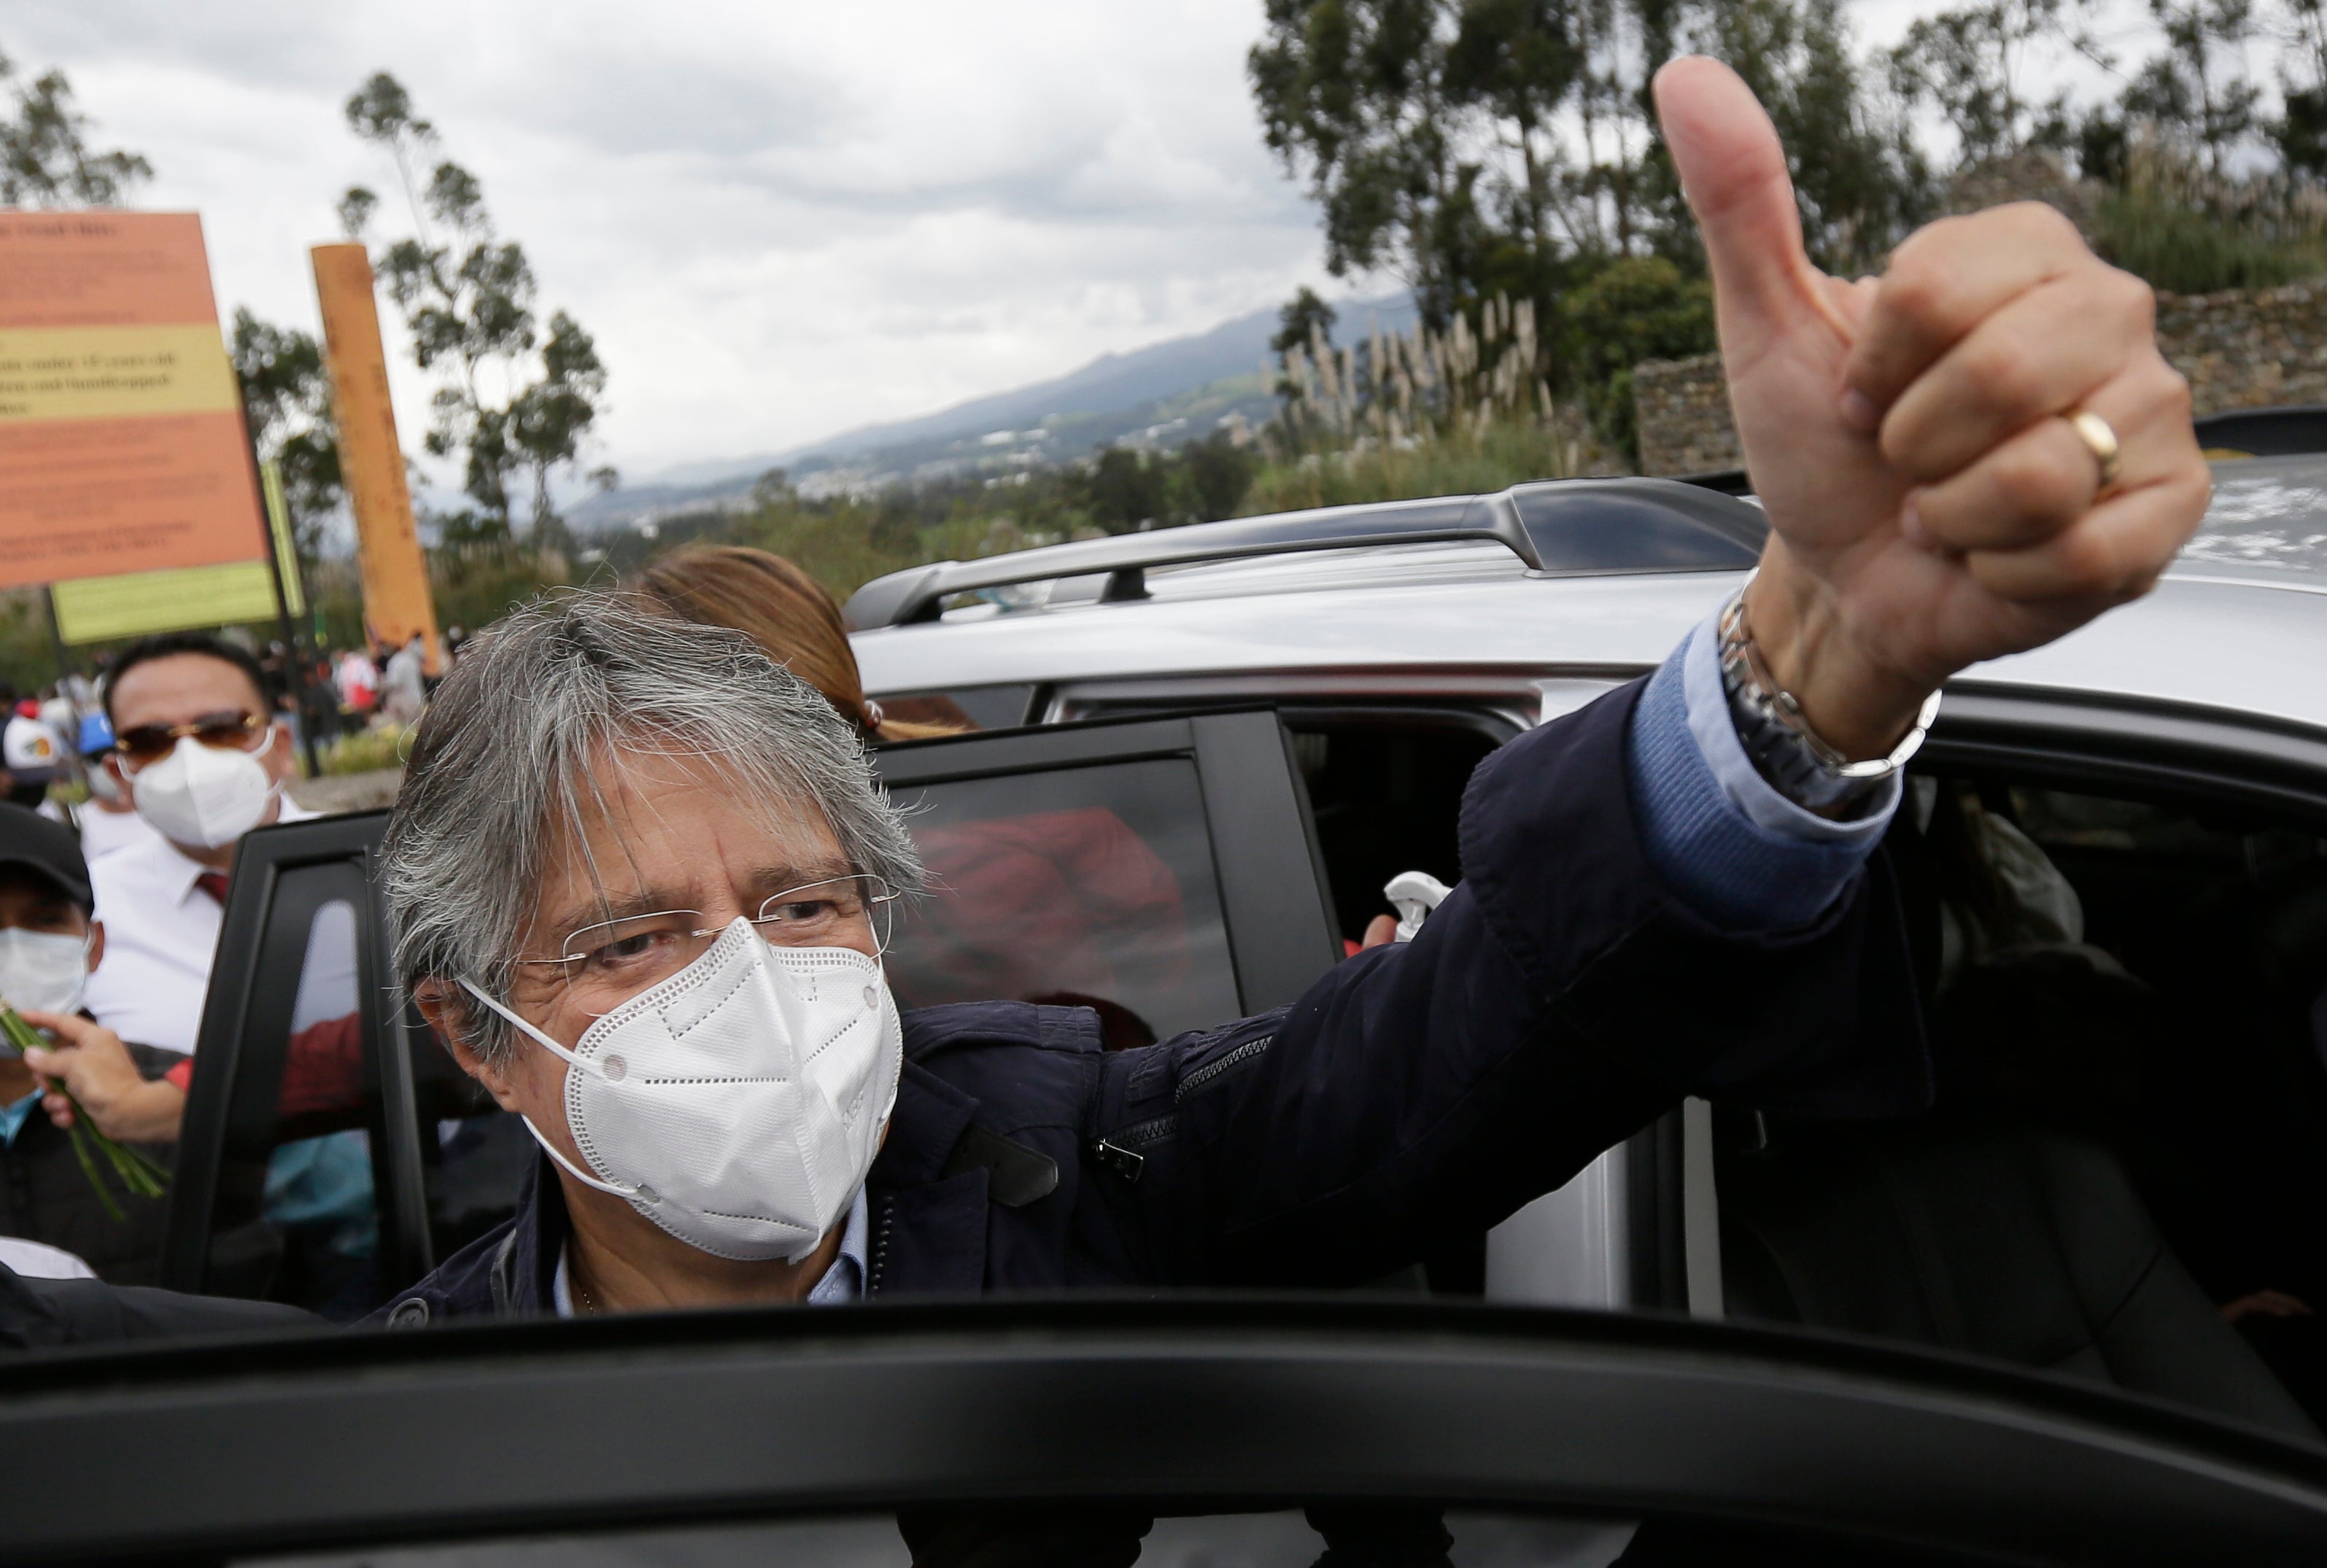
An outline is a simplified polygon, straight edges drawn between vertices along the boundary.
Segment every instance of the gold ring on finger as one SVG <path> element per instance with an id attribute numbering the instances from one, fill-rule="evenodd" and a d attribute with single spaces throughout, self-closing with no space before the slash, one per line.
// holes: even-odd
<path id="1" fill-rule="evenodd" d="M 2101 415 L 2089 410 L 2079 410 L 2064 417 L 2095 460 L 2098 472 L 2097 491 L 2106 491 L 2117 481 L 2120 468 L 2121 448 L 2114 429 Z"/>

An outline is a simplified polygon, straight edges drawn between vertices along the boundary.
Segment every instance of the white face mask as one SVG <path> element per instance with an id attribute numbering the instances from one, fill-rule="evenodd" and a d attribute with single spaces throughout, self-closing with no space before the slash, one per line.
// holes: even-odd
<path id="1" fill-rule="evenodd" d="M 14 1008 L 68 1014 L 78 1010 L 88 978 L 89 938 L 8 928 L 0 929 L 0 996 Z M 5 1054 L 18 1054 L 11 1048 Z"/>
<path id="2" fill-rule="evenodd" d="M 121 801 L 123 792 L 120 785 L 101 759 L 89 764 L 87 776 L 91 796 L 110 805 Z"/>
<path id="3" fill-rule="evenodd" d="M 595 1021 L 570 1051 L 464 979 L 477 999 L 567 1063 L 565 1115 L 589 1171 L 576 1168 L 528 1122 L 528 1128 L 559 1165 L 585 1185 L 622 1197 L 663 1230 L 708 1254 L 738 1260 L 805 1259 L 845 1213 L 872 1165 L 902 1075 L 902 1026 L 877 960 L 849 949 L 771 947 L 748 919 L 738 918 L 695 963 Z"/>
<path id="4" fill-rule="evenodd" d="M 135 772 L 135 808 L 162 835 L 175 844 L 214 849 L 231 844 L 260 823 L 280 789 L 265 767 L 261 753 L 206 747 L 191 736 L 181 736 L 170 755 Z"/>

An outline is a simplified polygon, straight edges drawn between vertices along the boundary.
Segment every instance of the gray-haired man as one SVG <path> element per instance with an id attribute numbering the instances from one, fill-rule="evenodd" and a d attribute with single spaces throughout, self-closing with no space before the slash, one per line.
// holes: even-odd
<path id="1" fill-rule="evenodd" d="M 1965 664 L 2039 644 L 2146 588 L 2197 521 L 2208 490 L 2182 386 L 2155 353 L 2145 288 L 2098 263 L 2055 215 L 2020 207 L 1936 225 L 1903 244 L 1883 279 L 1850 285 L 1809 269 L 1774 134 L 1739 81 L 1698 60 L 1659 73 L 1666 136 L 1704 227 L 1742 437 L 1773 533 L 1742 603 L 1696 633 L 1656 676 L 1502 749 L 1473 779 L 1462 826 L 1466 877 L 1415 940 L 1341 964 L 1291 1008 L 1128 1051 L 1102 1052 L 1089 1014 L 996 1002 L 897 1016 L 878 967 L 880 910 L 920 880 L 913 851 L 836 714 L 743 642 L 607 598 L 573 597 L 512 616 L 466 653 L 421 727 L 387 852 L 405 979 L 462 1064 L 532 1128 L 547 1153 L 520 1213 L 386 1310 L 387 1321 L 1074 1285 L 1354 1283 L 1414 1260 L 1436 1235 L 1494 1223 L 1688 1091 L 1795 1108 L 1902 1109 L 1921 1092 L 1920 1022 L 1877 843 L 1899 793 L 1895 771 L 1840 763 L 1897 755 L 1940 681 Z M 1057 1168 L 1055 1189 L 995 1203 L 1014 1148 Z M 1132 1125 L 1143 1128 L 1138 1178 L 1097 1152 Z"/>

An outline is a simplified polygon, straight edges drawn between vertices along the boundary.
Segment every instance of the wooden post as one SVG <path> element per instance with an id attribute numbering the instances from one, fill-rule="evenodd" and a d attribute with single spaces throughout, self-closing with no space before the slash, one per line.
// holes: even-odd
<path id="1" fill-rule="evenodd" d="M 441 674 L 444 663 L 424 553 L 416 534 L 403 455 L 397 434 L 369 257 L 361 243 L 315 246 L 311 251 L 326 341 L 343 480 L 359 532 L 359 560 L 367 630 L 398 649 L 416 631 L 423 634 L 427 674 Z"/>

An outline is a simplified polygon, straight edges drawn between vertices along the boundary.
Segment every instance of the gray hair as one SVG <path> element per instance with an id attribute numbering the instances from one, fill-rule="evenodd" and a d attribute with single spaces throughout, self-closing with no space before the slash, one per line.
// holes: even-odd
<path id="1" fill-rule="evenodd" d="M 564 592 L 517 610 L 466 647 L 420 724 L 384 843 L 382 876 L 399 970 L 407 986 L 468 978 L 505 997 L 552 852 L 562 840 L 578 838 L 601 795 L 593 767 L 622 754 L 704 757 L 734 772 L 741 797 L 780 812 L 813 807 L 852 865 L 911 893 L 925 876 L 899 813 L 874 781 L 855 733 L 828 702 L 737 631 L 677 620 L 623 593 Z M 490 1061 L 509 1049 L 510 1027 L 462 994 L 466 1044 Z"/>

